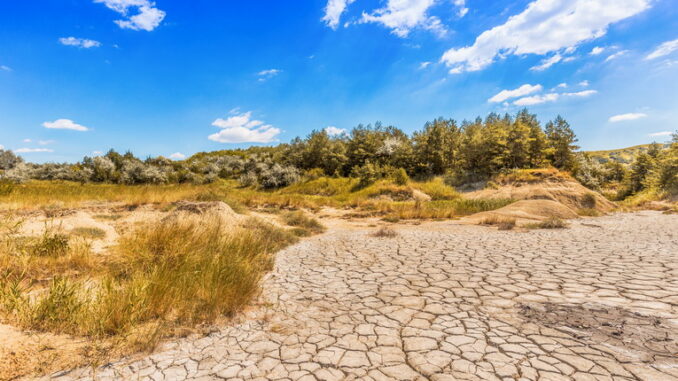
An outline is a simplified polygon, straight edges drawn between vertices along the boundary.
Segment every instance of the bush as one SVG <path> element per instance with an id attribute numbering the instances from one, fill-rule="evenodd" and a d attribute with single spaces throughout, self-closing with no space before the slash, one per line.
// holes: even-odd
<path id="1" fill-rule="evenodd" d="M 356 187 L 357 189 L 361 189 L 366 187 L 372 184 L 381 178 L 383 174 L 381 168 L 377 165 L 368 162 L 364 165 L 359 167 L 354 167 L 352 174 L 352 177 L 357 178 L 359 181 Z"/>
<path id="2" fill-rule="evenodd" d="M 394 182 L 398 185 L 404 186 L 405 185 L 409 182 L 409 177 L 406 172 L 404 168 L 400 168 L 395 171 L 393 176 Z"/>

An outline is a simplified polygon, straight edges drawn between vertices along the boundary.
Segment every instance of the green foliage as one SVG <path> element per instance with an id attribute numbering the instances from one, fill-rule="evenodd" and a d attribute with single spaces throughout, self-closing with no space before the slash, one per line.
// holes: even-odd
<path id="1" fill-rule="evenodd" d="M 407 185 L 409 181 L 409 177 L 406 172 L 404 168 L 399 168 L 394 172 L 393 177 L 395 184 L 403 186 L 403 185 Z"/>
<path id="2" fill-rule="evenodd" d="M 60 257 L 66 255 L 69 249 L 69 236 L 47 229 L 39 240 L 30 248 L 33 255 L 41 257 Z"/>

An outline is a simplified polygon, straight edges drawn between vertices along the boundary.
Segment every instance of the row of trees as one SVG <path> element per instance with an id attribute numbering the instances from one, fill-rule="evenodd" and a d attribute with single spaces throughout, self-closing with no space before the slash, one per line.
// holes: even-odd
<path id="1" fill-rule="evenodd" d="M 379 124 L 372 126 L 359 125 L 348 134 L 339 136 L 330 136 L 326 131 L 314 131 L 305 139 L 297 138 L 289 144 L 281 145 L 274 155 L 282 162 L 304 170 L 319 168 L 327 175 L 350 175 L 360 168 L 369 165 L 381 168 L 404 168 L 410 176 L 449 175 L 459 183 L 485 179 L 505 169 L 522 168 L 535 168 L 549 165 L 568 170 L 572 170 L 575 164 L 576 136 L 566 121 L 560 116 L 543 127 L 534 115 L 523 109 L 516 116 L 491 114 L 485 120 L 465 121 L 460 124 L 451 119 L 437 119 L 426 124 L 422 130 L 414 133 L 411 137 L 398 128 Z"/>
<path id="2" fill-rule="evenodd" d="M 278 188 L 297 182 L 304 174 L 359 177 L 365 183 L 383 176 L 394 174 L 422 177 L 444 175 L 454 184 L 480 181 L 506 170 L 551 166 L 572 172 L 584 185 L 599 190 L 613 184 L 620 184 L 622 197 L 653 187 L 678 193 L 678 136 L 669 149 L 661 149 L 659 145 L 640 155 L 630 167 L 614 161 L 602 164 L 577 151 L 577 138 L 567 122 L 560 116 L 542 126 L 534 115 L 523 109 L 514 116 L 491 114 L 484 119 L 479 118 L 459 124 L 454 120 L 440 118 L 426 124 L 423 129 L 410 135 L 395 127 L 379 124 L 356 127 L 346 134 L 333 136 L 322 130 L 313 132 L 305 138 L 296 138 L 292 142 L 272 147 L 252 147 L 247 149 L 199 153 L 184 161 L 173 161 L 163 157 L 140 159 L 129 153 L 121 154 L 112 150 L 100 157 L 86 157 L 77 164 L 28 164 L 10 151 L 0 150 L 0 180 L 19 182 L 31 179 L 130 184 L 206 183 L 221 179 L 238 179 L 244 185 L 256 185 L 266 188 Z"/>
<path id="3" fill-rule="evenodd" d="M 457 183 L 481 180 L 506 169 L 539 167 L 551 165 L 564 169 L 572 169 L 575 164 L 576 138 L 568 123 L 560 117 L 542 127 L 535 115 L 523 110 L 515 116 L 491 114 L 483 120 L 465 121 L 460 124 L 453 120 L 440 118 L 426 124 L 423 129 L 410 136 L 398 128 L 377 123 L 373 126 L 358 125 L 348 134 L 332 136 L 323 130 L 313 132 L 304 139 L 298 138 L 289 143 L 271 147 L 253 147 L 249 149 L 196 154 L 188 160 L 177 162 L 161 157 L 140 160 L 130 153 L 122 154 L 112 151 L 101 157 L 86 157 L 78 164 L 28 164 L 7 150 L 0 153 L 0 168 L 2 179 L 20 182 L 29 179 L 104 182 L 128 184 L 195 183 L 211 182 L 219 178 L 238 178 L 245 184 L 258 184 L 266 188 L 274 188 L 291 184 L 300 178 L 300 171 L 313 170 L 329 176 L 358 176 L 364 173 L 377 178 L 402 167 L 409 176 L 448 175 Z"/>

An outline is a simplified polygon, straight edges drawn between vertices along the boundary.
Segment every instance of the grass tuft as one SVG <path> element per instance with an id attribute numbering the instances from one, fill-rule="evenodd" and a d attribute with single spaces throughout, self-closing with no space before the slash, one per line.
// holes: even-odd
<path id="1" fill-rule="evenodd" d="M 308 235 L 321 233 L 325 231 L 325 227 L 316 219 L 308 216 L 302 211 L 295 211 L 291 212 L 285 213 L 282 217 L 285 223 L 290 226 L 295 227 L 297 231 L 301 229 L 305 230 L 310 233 L 306 235 Z"/>
<path id="2" fill-rule="evenodd" d="M 71 230 L 71 234 L 77 236 L 90 239 L 104 239 L 106 236 L 106 232 L 102 229 L 94 227 L 78 227 Z"/>
<path id="3" fill-rule="evenodd" d="M 568 227 L 568 224 L 563 220 L 559 218 L 553 217 L 548 218 L 548 219 L 541 222 L 528 224 L 524 226 L 529 229 L 563 229 Z"/>
<path id="4" fill-rule="evenodd" d="M 373 237 L 384 238 L 393 238 L 398 236 L 398 233 L 393 229 L 389 227 L 382 227 L 376 231 L 372 234 Z"/>
<path id="5" fill-rule="evenodd" d="M 515 228 L 516 224 L 516 218 L 505 217 L 496 215 L 492 215 L 487 217 L 480 221 L 480 225 L 495 226 L 500 230 L 511 230 Z"/>

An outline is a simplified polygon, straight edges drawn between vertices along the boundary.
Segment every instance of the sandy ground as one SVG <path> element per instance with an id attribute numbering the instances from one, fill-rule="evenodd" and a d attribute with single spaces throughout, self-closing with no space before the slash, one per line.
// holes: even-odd
<path id="1" fill-rule="evenodd" d="M 172 380 L 183 379 L 334 380 L 678 380 L 678 216 L 647 211 L 572 221 L 566 230 L 502 231 L 452 221 L 393 226 L 399 234 L 394 238 L 373 238 L 375 221 L 351 222 L 327 219 L 328 233 L 307 239 L 277 254 L 276 269 L 266 278 L 259 302 L 234 325 L 217 329 L 207 337 L 190 337 L 163 344 L 155 354 L 122 359 L 97 369 L 65 370 L 50 376 L 55 379 L 129 379 Z"/>

